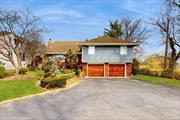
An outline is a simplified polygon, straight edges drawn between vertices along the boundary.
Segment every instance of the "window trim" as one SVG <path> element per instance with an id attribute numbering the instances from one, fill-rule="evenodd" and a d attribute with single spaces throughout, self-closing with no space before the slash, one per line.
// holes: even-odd
<path id="1" fill-rule="evenodd" d="M 121 46 L 120 49 L 120 54 L 122 55 L 126 55 L 128 51 L 128 47 L 126 46 Z"/>
<path id="2" fill-rule="evenodd" d="M 88 49 L 88 54 L 92 54 L 91 55 L 95 54 L 95 46 L 89 46 Z"/>

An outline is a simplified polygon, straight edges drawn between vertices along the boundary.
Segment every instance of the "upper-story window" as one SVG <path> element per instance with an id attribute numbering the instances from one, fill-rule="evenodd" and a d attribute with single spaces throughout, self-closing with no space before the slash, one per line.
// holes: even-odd
<path id="1" fill-rule="evenodd" d="M 124 47 L 120 47 L 120 54 L 127 54 L 127 47 L 123 46 Z"/>
<path id="2" fill-rule="evenodd" d="M 95 54 L 95 46 L 89 46 L 88 49 L 88 54 Z"/>

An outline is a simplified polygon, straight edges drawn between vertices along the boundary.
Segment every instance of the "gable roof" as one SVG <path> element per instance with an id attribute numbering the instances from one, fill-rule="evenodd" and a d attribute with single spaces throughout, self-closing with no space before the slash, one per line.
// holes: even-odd
<path id="1" fill-rule="evenodd" d="M 49 42 L 48 45 L 46 54 L 62 54 L 62 55 L 66 54 L 69 49 L 71 49 L 73 53 L 77 54 L 81 54 L 80 49 L 78 46 L 78 42 L 70 41 L 57 41 L 53 42 Z"/>
<path id="2" fill-rule="evenodd" d="M 117 38 L 110 37 L 106 36 L 102 36 L 92 39 L 84 41 L 79 43 L 79 45 L 88 45 L 86 46 L 93 45 L 104 46 L 108 46 L 112 45 L 115 46 L 123 45 L 127 46 L 125 45 L 130 46 L 135 46 L 139 45 L 139 43 L 130 41 L 124 40 Z"/>
<path id="3" fill-rule="evenodd" d="M 0 31 L 0 36 L 12 34 L 10 32 L 4 31 Z"/>

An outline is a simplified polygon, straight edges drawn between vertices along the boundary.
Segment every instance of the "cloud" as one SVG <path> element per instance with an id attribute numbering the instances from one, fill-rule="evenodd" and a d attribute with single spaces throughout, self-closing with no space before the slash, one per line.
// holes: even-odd
<path id="1" fill-rule="evenodd" d="M 48 9 L 47 7 L 46 12 L 44 12 L 44 9 L 38 11 L 36 14 L 40 16 L 52 16 L 57 17 L 55 16 L 60 17 L 58 16 L 67 17 L 82 18 L 85 16 L 81 13 L 77 11 L 73 10 L 68 10 L 60 8 L 57 9 L 57 8 L 50 9 L 52 8 Z"/>
<path id="2" fill-rule="evenodd" d="M 122 3 L 124 4 L 119 5 L 122 7 L 126 10 L 130 12 L 135 13 L 137 16 L 137 14 L 142 16 L 142 17 L 146 16 L 144 17 L 150 17 L 156 13 L 160 8 L 161 2 L 163 1 L 159 0 L 160 1 L 156 0 L 126 0 Z M 159 5 L 157 8 L 158 3 Z"/>

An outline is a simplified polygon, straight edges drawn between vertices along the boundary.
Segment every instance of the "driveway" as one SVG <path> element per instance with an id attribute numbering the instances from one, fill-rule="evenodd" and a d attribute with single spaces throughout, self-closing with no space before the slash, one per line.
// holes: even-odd
<path id="1" fill-rule="evenodd" d="M 115 79 L 85 79 L 78 84 L 71 88 L 66 90 L 50 94 L 43 95 L 36 97 L 29 98 L 0 105 L 0 119 L 2 120 L 11 119 L 15 120 L 34 119 L 42 120 L 43 119 L 52 120 L 63 119 L 67 119 L 71 120 L 76 119 L 122 119 L 122 120 L 127 119 L 139 120 L 140 119 L 150 119 L 155 120 L 160 119 L 164 120 L 171 119 L 180 119 L 180 89 L 176 88 L 158 85 L 151 84 L 140 81 L 133 80 Z"/>

